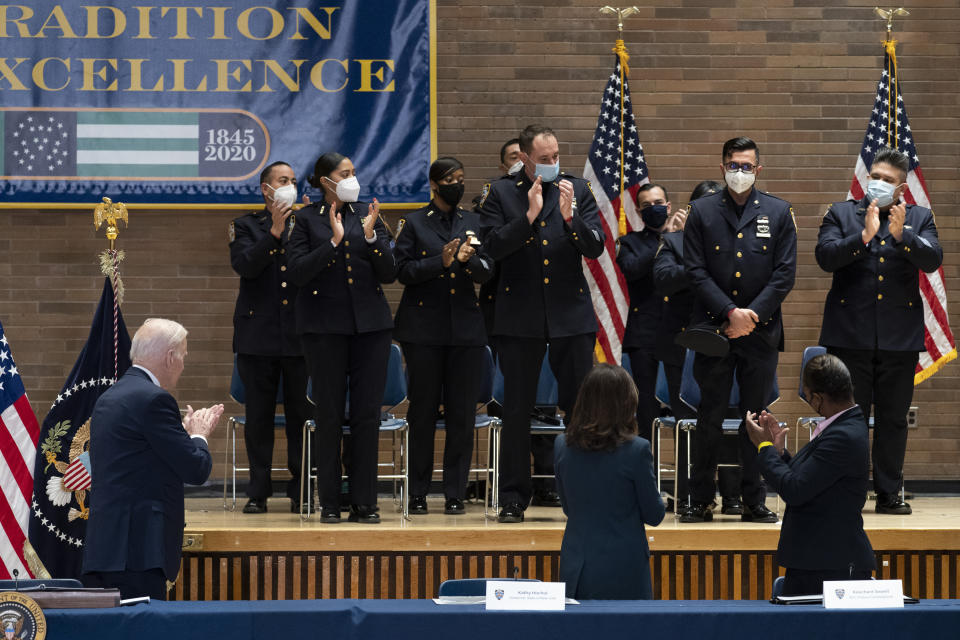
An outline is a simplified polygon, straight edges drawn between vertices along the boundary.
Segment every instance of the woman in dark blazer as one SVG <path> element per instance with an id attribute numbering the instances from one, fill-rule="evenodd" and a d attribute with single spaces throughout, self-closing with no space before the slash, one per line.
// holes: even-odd
<path id="1" fill-rule="evenodd" d="M 579 599 L 652 599 L 649 553 L 644 524 L 655 526 L 664 519 L 664 506 L 656 483 L 649 440 L 637 437 L 636 411 L 637 392 L 631 376 L 620 366 L 601 364 L 594 367 L 583 381 L 565 434 L 558 437 L 555 444 L 555 465 L 557 485 L 568 520 L 562 542 L 560 561 L 560 577 L 566 584 L 567 596 Z"/>
<path id="2" fill-rule="evenodd" d="M 493 261 L 477 254 L 478 245 L 473 244 L 479 231 L 479 214 L 458 207 L 464 192 L 464 169 L 459 161 L 450 157 L 437 159 L 430 167 L 429 177 L 434 196 L 429 205 L 406 216 L 398 228 L 395 250 L 399 281 L 406 285 L 396 315 L 394 337 L 402 345 L 409 375 L 407 420 L 410 428 L 410 514 L 427 514 L 426 497 L 432 476 L 435 428 L 439 405 L 443 403 L 446 435 L 443 460 L 443 488 L 446 500 L 444 512 L 449 515 L 462 514 L 472 451 L 474 416 L 481 377 L 486 336 L 474 284 L 486 282 L 492 275 Z"/>
<path id="3" fill-rule="evenodd" d="M 288 223 L 287 242 L 289 280 L 299 287 L 296 308 L 297 326 L 312 382 L 312 400 L 315 406 L 318 483 L 322 522 L 340 522 L 339 500 L 341 484 L 341 445 L 349 378 L 349 422 L 351 433 L 351 453 L 347 464 L 352 500 L 350 522 L 379 523 L 376 488 L 380 413 L 391 341 L 392 317 L 381 285 L 394 281 L 396 269 L 388 232 L 379 217 L 379 205 L 376 200 L 370 205 L 356 202 L 360 189 L 352 162 L 340 153 L 330 152 L 318 158 L 310 184 L 324 191 L 324 200 L 301 209 Z"/>

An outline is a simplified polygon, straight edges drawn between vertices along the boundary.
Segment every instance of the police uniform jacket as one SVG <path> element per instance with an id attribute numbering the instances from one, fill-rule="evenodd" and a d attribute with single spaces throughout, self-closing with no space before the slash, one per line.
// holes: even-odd
<path id="1" fill-rule="evenodd" d="M 329 220 L 328 205 L 326 201 L 305 206 L 288 225 L 287 242 L 289 280 L 300 287 L 296 308 L 298 334 L 317 333 L 348 335 L 391 329 L 393 325 L 391 313 L 381 285 L 394 282 L 396 269 L 388 233 L 381 219 L 375 223 L 376 238 L 372 244 L 366 241 L 361 220 L 367 215 L 368 205 L 360 202 L 343 204 L 341 209 L 344 237 L 336 248 L 332 244 L 332 231 Z"/>
<path id="2" fill-rule="evenodd" d="M 868 245 L 864 245 L 861 237 L 869 201 L 865 198 L 859 201 L 833 203 L 822 219 L 816 247 L 816 259 L 821 268 L 833 274 L 832 285 L 826 299 L 820 341 L 821 345 L 870 350 L 924 351 L 924 331 L 923 308 L 919 290 L 919 270 L 930 273 L 937 270 L 943 261 L 932 211 L 923 207 L 907 204 L 901 242 L 897 242 L 889 232 L 887 216 L 882 212 L 880 229 Z"/>
<path id="3" fill-rule="evenodd" d="M 654 355 L 660 361 L 680 366 L 684 363 L 685 349 L 674 342 L 677 335 L 685 330 L 690 321 L 695 299 L 683 262 L 683 231 L 677 231 L 662 234 L 653 269 L 654 285 L 658 296 L 662 297 L 663 303 L 662 312 L 657 325 Z"/>
<path id="4" fill-rule="evenodd" d="M 731 341 L 731 349 L 761 351 L 771 348 L 783 349 L 783 335 L 780 305 L 793 287 L 795 279 L 797 232 L 790 203 L 753 188 L 738 220 L 735 203 L 727 190 L 701 198 L 692 203 L 684 231 L 684 263 L 696 297 L 691 324 L 721 324 L 734 308 L 749 308 L 759 316 L 759 322 L 751 334 Z"/>
<path id="5" fill-rule="evenodd" d="M 655 292 L 653 272 L 653 266 L 659 242 L 659 235 L 657 231 L 645 228 L 642 230 L 628 233 L 620 238 L 616 261 L 628 285 L 629 297 L 629 314 L 623 340 L 623 350 L 628 351 L 639 349 L 653 351 L 657 339 L 656 330 L 662 310 L 662 299 Z"/>
<path id="6" fill-rule="evenodd" d="M 233 321 L 234 325 L 233 347 L 234 353 L 264 356 L 301 356 L 300 342 L 296 333 L 296 320 L 294 312 L 297 289 L 288 279 L 287 255 L 281 241 L 269 233 L 272 223 L 271 214 L 265 209 L 239 217 L 231 223 L 230 246 L 231 266 L 241 277 Z"/>
<path id="7" fill-rule="evenodd" d="M 604 236 L 595 199 L 586 180 L 563 174 L 553 183 L 543 184 L 543 209 L 531 225 L 527 220 L 528 192 L 533 183 L 523 170 L 516 176 L 506 176 L 486 186 L 481 208 L 481 224 L 485 253 L 497 261 L 499 270 L 493 334 L 521 337 L 547 338 L 564 337 L 596 332 L 597 326 L 589 289 L 582 270 L 582 257 L 597 258 L 604 252 Z M 574 186 L 574 208 L 570 225 L 564 221 L 560 210 L 558 182 L 563 179 L 569 180 Z"/>
<path id="8" fill-rule="evenodd" d="M 486 334 L 474 284 L 484 282 L 491 277 L 493 261 L 477 253 L 464 263 L 455 259 L 449 267 L 443 267 L 442 254 L 443 246 L 458 237 L 462 245 L 468 242 L 466 232 L 471 230 L 479 237 L 479 214 L 461 209 L 445 214 L 431 203 L 428 207 L 410 213 L 401 221 L 394 251 L 397 262 L 398 279 L 405 287 L 395 318 L 394 338 L 400 342 L 431 345 L 481 346 L 486 344 Z M 441 221 L 444 214 L 451 217 L 449 229 Z"/>

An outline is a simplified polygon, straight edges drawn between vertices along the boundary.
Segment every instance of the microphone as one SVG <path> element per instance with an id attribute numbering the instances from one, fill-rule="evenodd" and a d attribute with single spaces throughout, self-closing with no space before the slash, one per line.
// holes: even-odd
<path id="1" fill-rule="evenodd" d="M 852 581 L 855 565 L 853 562 L 850 562 L 848 566 L 849 572 L 848 576 Z"/>
<path id="2" fill-rule="evenodd" d="M 19 570 L 15 568 L 12 570 L 12 574 L 14 578 L 15 582 L 15 591 L 19 591 L 19 583 L 18 585 L 19 577 Z"/>
<path id="3" fill-rule="evenodd" d="M 513 580 L 515 581 L 519 580 L 519 567 L 515 566 L 513 568 Z"/>

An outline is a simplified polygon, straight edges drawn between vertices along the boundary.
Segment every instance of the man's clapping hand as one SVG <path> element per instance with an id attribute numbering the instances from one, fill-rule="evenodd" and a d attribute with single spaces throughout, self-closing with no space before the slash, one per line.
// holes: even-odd
<path id="1" fill-rule="evenodd" d="M 218 404 L 213 406 L 195 411 L 189 404 L 187 407 L 187 413 L 183 423 L 185 429 L 190 436 L 202 436 L 206 439 L 214 431 L 224 410 L 223 404 Z"/>

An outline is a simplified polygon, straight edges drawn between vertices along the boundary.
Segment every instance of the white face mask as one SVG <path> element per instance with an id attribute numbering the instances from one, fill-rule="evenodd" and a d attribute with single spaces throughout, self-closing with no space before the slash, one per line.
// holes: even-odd
<path id="1" fill-rule="evenodd" d="M 324 178 L 329 182 L 336 185 L 335 191 L 337 197 L 341 202 L 348 203 L 357 202 L 361 188 L 359 181 L 354 175 L 335 183 L 328 178 Z"/>
<path id="2" fill-rule="evenodd" d="M 519 173 L 523 168 L 523 163 L 521 160 L 517 160 L 507 171 L 508 175 L 513 175 Z"/>
<path id="3" fill-rule="evenodd" d="M 297 196 L 297 188 L 292 184 L 287 184 L 275 189 L 270 185 L 266 185 L 273 190 L 272 200 L 284 209 L 290 208 L 295 203 Z"/>
<path id="4" fill-rule="evenodd" d="M 755 174 L 751 173 L 745 173 L 739 171 L 727 171 L 725 174 L 725 180 L 727 185 L 733 193 L 740 194 L 746 192 L 753 186 L 755 179 Z"/>

